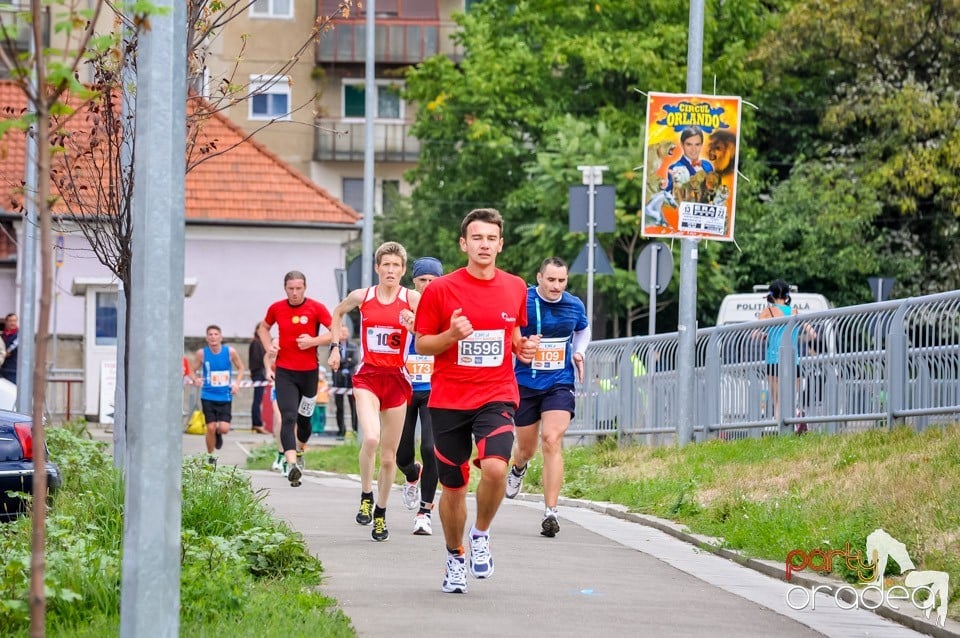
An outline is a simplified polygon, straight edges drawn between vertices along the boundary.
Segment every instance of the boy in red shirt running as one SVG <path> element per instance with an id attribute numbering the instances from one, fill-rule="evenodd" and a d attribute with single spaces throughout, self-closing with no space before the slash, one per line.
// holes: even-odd
<path id="1" fill-rule="evenodd" d="M 466 494 L 470 470 L 469 461 L 475 439 L 479 457 L 474 462 L 482 472 L 476 495 L 477 519 L 469 535 L 470 545 L 469 570 L 475 578 L 488 578 L 495 569 L 489 546 L 489 528 L 505 493 L 507 467 L 514 438 L 514 413 L 520 399 L 511 354 L 528 364 L 536 353 L 539 336 L 523 337 L 519 329 L 527 324 L 525 281 L 496 268 L 496 256 L 503 250 L 503 219 L 495 209 L 475 209 L 461 223 L 459 245 L 468 257 L 467 266 L 435 280 L 424 291 L 415 322 L 417 353 L 436 357 L 429 404 L 434 431 L 439 480 L 444 487 L 438 508 L 447 549 L 446 573 L 441 590 L 448 593 L 465 593 L 467 564 L 462 543 L 467 515 Z"/>
<path id="2" fill-rule="evenodd" d="M 267 370 L 267 379 L 275 384 L 276 395 L 282 421 L 280 435 L 285 461 L 285 472 L 291 486 L 296 487 L 301 483 L 302 469 L 298 462 L 298 455 L 309 439 L 312 431 L 311 417 L 315 408 L 319 373 L 317 347 L 331 343 L 332 337 L 330 331 L 332 319 L 328 309 L 321 303 L 305 296 L 306 280 L 303 272 L 291 271 L 285 275 L 283 286 L 288 298 L 271 304 L 257 332 L 266 352 L 276 356 L 276 371 Z M 278 344 L 271 343 L 270 328 L 275 322 L 278 327 Z M 328 330 L 320 335 L 321 325 Z"/>
<path id="3" fill-rule="evenodd" d="M 380 282 L 375 286 L 353 290 L 333 311 L 333 329 L 339 335 L 343 315 L 358 307 L 361 315 L 360 329 L 361 363 L 353 377 L 353 390 L 362 441 L 359 457 L 361 480 L 361 500 L 356 522 L 361 525 L 373 523 L 372 540 L 385 542 L 390 537 L 385 521 L 386 507 L 397 468 L 396 457 L 412 387 L 404 367 L 414 316 L 421 294 L 401 286 L 400 281 L 405 272 L 407 257 L 405 249 L 397 242 L 384 242 L 375 253 L 375 269 Z M 375 508 L 372 487 L 377 447 L 380 447 L 380 470 L 378 476 L 378 491 Z M 338 344 L 333 344 L 327 362 L 335 373 L 339 368 L 341 356 Z"/>

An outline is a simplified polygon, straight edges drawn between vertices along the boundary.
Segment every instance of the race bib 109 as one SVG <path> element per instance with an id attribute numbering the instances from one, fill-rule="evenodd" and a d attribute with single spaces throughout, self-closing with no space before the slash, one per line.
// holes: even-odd
<path id="1" fill-rule="evenodd" d="M 564 369 L 566 361 L 566 354 L 567 338 L 551 338 L 549 339 L 541 339 L 531 365 L 532 369 L 536 370 L 547 371 L 560 370 Z"/>

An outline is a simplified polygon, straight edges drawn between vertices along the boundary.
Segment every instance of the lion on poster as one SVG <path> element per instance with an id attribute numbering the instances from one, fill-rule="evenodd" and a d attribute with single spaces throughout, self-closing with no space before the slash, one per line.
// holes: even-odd
<path id="1" fill-rule="evenodd" d="M 649 93 L 648 99 L 645 142 L 642 235 L 646 237 L 672 237 L 733 241 L 741 103 L 740 97 Z"/>

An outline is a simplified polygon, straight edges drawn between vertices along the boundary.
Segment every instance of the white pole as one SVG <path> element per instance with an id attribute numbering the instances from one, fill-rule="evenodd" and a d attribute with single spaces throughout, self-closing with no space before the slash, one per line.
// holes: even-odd
<path id="1" fill-rule="evenodd" d="M 134 154 L 135 179 L 132 206 L 134 225 L 130 288 L 129 345 L 136 356 L 130 358 L 128 393 L 127 447 L 120 614 L 120 638 L 152 637 L 171 638 L 179 637 L 181 532 L 182 400 L 183 303 L 184 291 L 186 93 L 186 3 L 178 0 L 158 0 L 154 5 L 162 10 L 151 16 L 151 27 L 140 36 L 138 51 L 136 140 L 141 153 Z"/>
<path id="2" fill-rule="evenodd" d="M 375 121 L 377 106 L 377 87 L 375 81 L 375 20 L 376 4 L 375 0 L 367 0 L 365 4 L 366 16 L 365 102 L 365 137 L 363 183 L 363 205 L 361 271 L 361 284 L 364 288 L 372 285 L 373 272 L 372 268 L 373 256 L 375 170 Z"/>
<path id="3" fill-rule="evenodd" d="M 588 252 L 587 259 L 587 309 L 588 320 L 592 326 L 595 320 L 593 314 L 596 236 L 595 202 L 596 196 L 596 186 L 603 183 L 603 171 L 608 170 L 608 166 L 582 165 L 577 167 L 583 174 L 583 184 L 588 185 L 588 241 L 587 248 Z"/>

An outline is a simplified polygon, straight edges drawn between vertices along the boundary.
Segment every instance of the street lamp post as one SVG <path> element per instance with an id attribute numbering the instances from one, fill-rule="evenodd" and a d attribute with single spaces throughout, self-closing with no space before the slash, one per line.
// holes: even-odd
<path id="1" fill-rule="evenodd" d="M 588 233 L 587 256 L 587 315 L 589 321 L 592 325 L 594 320 L 593 313 L 594 281 L 595 269 L 596 219 L 596 187 L 603 184 L 603 172 L 610 169 L 606 166 L 592 165 L 582 165 L 577 167 L 583 174 L 583 184 L 588 186 Z"/>

